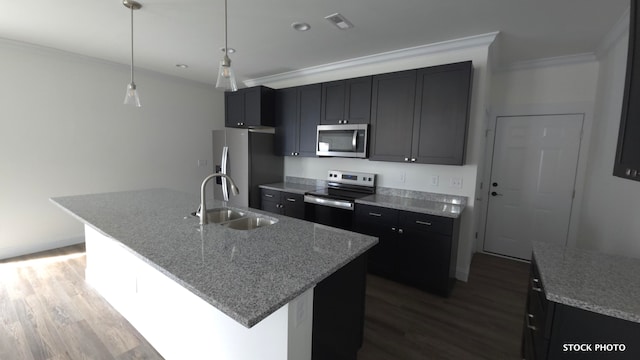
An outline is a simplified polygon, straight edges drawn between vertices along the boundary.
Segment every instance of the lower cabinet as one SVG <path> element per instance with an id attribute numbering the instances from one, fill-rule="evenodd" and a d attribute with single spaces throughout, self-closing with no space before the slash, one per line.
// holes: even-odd
<path id="1" fill-rule="evenodd" d="M 314 289 L 313 312 L 312 360 L 356 360 L 358 351 L 363 342 L 364 314 L 367 263 L 366 254 L 360 256 L 316 285 Z"/>
<path id="2" fill-rule="evenodd" d="M 414 286 L 424 290 L 444 296 L 448 296 L 455 281 L 455 274 L 459 226 L 459 220 L 455 219 L 361 204 L 356 204 L 355 225 L 355 231 L 378 237 L 380 242 L 370 250 L 368 263 L 369 272 Z"/>
<path id="3" fill-rule="evenodd" d="M 262 188 L 261 191 L 261 209 L 270 212 L 296 218 L 305 220 L 305 215 L 304 196 L 300 194 Z"/>
<path id="4" fill-rule="evenodd" d="M 531 264 L 527 302 L 523 323 L 522 348 L 522 355 L 524 359 L 581 359 L 614 359 L 618 360 L 633 359 L 640 359 L 640 323 L 633 322 L 593 312 L 547 300 L 544 285 L 540 278 L 536 262 L 534 257 Z"/>

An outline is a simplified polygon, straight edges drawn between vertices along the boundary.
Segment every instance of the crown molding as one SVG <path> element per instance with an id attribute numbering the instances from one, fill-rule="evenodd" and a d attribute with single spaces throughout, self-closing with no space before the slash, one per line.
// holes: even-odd
<path id="1" fill-rule="evenodd" d="M 597 61 L 597 56 L 593 53 L 583 53 L 579 54 L 574 54 L 570 55 L 546 58 L 515 62 L 513 63 L 498 69 L 498 72 L 504 72 L 509 71 L 530 69 L 575 64 L 591 62 Z"/>
<path id="2" fill-rule="evenodd" d="M 248 87 L 313 75 L 339 70 L 374 64 L 383 63 L 396 60 L 422 56 L 438 53 L 482 46 L 488 46 L 494 42 L 499 32 L 488 33 L 435 43 L 423 45 L 376 54 L 350 59 L 292 71 L 251 79 L 244 80 L 244 84 Z"/>
<path id="3" fill-rule="evenodd" d="M 603 57 L 610 49 L 622 35 L 628 34 L 629 29 L 630 15 L 630 7 L 627 7 L 623 14 L 617 22 L 612 28 L 603 38 L 598 45 L 595 52 L 597 58 L 599 59 Z"/>

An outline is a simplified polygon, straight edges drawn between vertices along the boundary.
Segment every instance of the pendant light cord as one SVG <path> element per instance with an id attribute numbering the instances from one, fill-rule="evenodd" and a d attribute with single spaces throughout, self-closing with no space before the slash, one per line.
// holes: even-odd
<path id="1" fill-rule="evenodd" d="M 131 15 L 131 83 L 134 84 L 134 35 L 133 14 L 134 8 L 134 4 L 130 2 L 129 5 L 130 5 Z"/>
<path id="2" fill-rule="evenodd" d="M 225 17 L 224 19 L 225 29 L 224 33 L 225 37 L 225 57 L 228 57 L 228 48 L 227 29 L 227 0 L 225 0 Z"/>

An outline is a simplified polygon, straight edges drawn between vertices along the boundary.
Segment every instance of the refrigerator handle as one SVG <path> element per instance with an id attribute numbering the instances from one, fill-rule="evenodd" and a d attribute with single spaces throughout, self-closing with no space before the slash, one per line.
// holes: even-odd
<path id="1" fill-rule="evenodd" d="M 223 174 L 227 174 L 228 149 L 228 146 L 224 146 L 223 149 L 221 163 L 221 173 Z M 223 197 L 224 201 L 229 201 L 229 197 L 227 183 L 226 179 L 221 179 L 222 181 L 222 189 Z"/>

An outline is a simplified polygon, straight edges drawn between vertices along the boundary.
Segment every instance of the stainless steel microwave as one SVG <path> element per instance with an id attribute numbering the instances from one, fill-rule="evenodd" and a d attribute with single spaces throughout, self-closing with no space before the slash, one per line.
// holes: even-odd
<path id="1" fill-rule="evenodd" d="M 316 155 L 321 156 L 363 158 L 367 158 L 368 140 L 368 124 L 346 124 L 342 125 L 317 125 Z"/>

